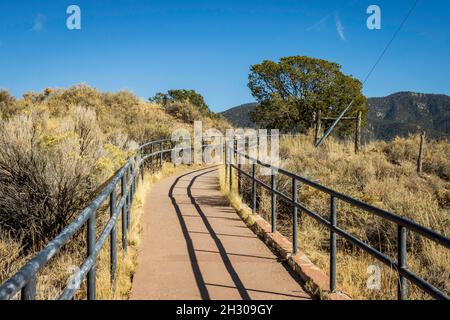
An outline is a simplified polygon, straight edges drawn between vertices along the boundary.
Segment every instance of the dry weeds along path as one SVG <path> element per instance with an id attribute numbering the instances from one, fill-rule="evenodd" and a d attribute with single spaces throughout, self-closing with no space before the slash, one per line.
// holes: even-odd
<path id="1" fill-rule="evenodd" d="M 143 219 L 142 241 L 139 250 L 137 271 L 133 280 L 131 299 L 168 299 L 172 300 L 223 299 L 239 300 L 264 299 L 310 299 L 309 295 L 304 291 L 299 281 L 279 262 L 274 254 L 246 226 L 219 191 L 218 168 L 214 167 L 189 172 L 177 177 L 168 178 L 155 185 L 147 196 Z"/>

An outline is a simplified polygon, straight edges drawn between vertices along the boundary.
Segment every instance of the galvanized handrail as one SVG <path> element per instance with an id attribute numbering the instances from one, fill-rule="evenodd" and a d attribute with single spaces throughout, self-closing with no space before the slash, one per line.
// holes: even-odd
<path id="1" fill-rule="evenodd" d="M 88 206 L 57 236 L 51 241 L 37 254 L 30 260 L 15 274 L 0 286 L 0 300 L 10 300 L 21 290 L 21 300 L 36 300 L 36 288 L 37 274 L 73 237 L 77 231 L 87 224 L 87 257 L 80 269 L 73 277 L 80 282 L 87 277 L 87 295 L 89 300 L 96 299 L 95 289 L 96 283 L 95 275 L 96 271 L 96 259 L 107 238 L 111 236 L 110 247 L 110 258 L 111 282 L 114 283 L 116 276 L 117 261 L 116 242 L 116 230 L 119 213 L 122 212 L 122 248 L 125 253 L 127 249 L 127 231 L 131 224 L 131 208 L 140 174 L 142 180 L 144 176 L 144 166 L 148 158 L 154 164 L 162 166 L 164 154 L 175 151 L 171 140 L 165 139 L 150 142 L 140 146 L 135 155 L 121 168 Z M 109 197 L 110 217 L 98 240 L 96 238 L 96 211 Z M 59 298 L 64 300 L 72 299 L 78 288 L 68 285 Z M 121 196 L 117 205 L 116 201 L 116 189 L 120 180 Z M 150 153 L 144 153 L 147 147 L 151 147 Z M 163 149 L 170 142 L 170 148 Z M 155 145 L 159 147 L 155 150 Z"/>
<path id="2" fill-rule="evenodd" d="M 387 265 L 395 268 L 399 274 L 398 299 L 407 299 L 407 279 L 435 298 L 442 299 L 449 299 L 446 293 L 441 291 L 409 270 L 406 261 L 406 230 L 413 231 L 445 247 L 450 250 L 450 239 L 414 222 L 384 210 L 375 207 L 283 169 L 277 168 L 253 158 L 226 145 L 226 150 L 231 149 L 233 157 L 242 156 L 249 160 L 252 164 L 252 174 L 243 171 L 241 164 L 236 165 L 229 161 L 228 152 L 225 152 L 226 180 L 228 175 L 232 177 L 234 167 L 238 173 L 238 191 L 241 192 L 241 174 L 252 180 L 252 209 L 255 214 L 257 207 L 256 188 L 257 184 L 270 191 L 272 200 L 272 231 L 276 232 L 276 197 L 278 196 L 293 206 L 293 254 L 298 252 L 297 234 L 298 226 L 298 210 L 304 212 L 330 230 L 330 291 L 336 291 L 336 234 L 341 236 Z M 95 285 L 96 259 L 107 238 L 111 236 L 110 247 L 110 253 L 111 283 L 115 281 L 117 264 L 116 239 L 117 223 L 120 212 L 122 213 L 122 247 L 125 253 L 127 249 L 127 230 L 130 226 L 131 212 L 130 208 L 133 201 L 139 174 L 143 177 L 143 169 L 148 158 L 152 164 L 162 165 L 164 154 L 172 152 L 179 149 L 174 148 L 171 140 L 166 139 L 149 142 L 141 146 L 136 153 L 116 174 L 86 209 L 57 236 L 15 274 L 0 287 L 0 300 L 7 300 L 13 298 L 20 290 L 22 300 L 34 300 L 36 296 L 36 282 L 37 274 L 74 235 L 82 227 L 87 223 L 87 257 L 75 277 L 80 281 L 87 277 L 87 291 L 88 299 L 96 299 Z M 336 225 L 337 205 L 337 199 L 398 224 L 398 253 L 397 262 L 340 228 Z M 298 181 L 330 195 L 330 220 L 327 220 L 298 202 L 297 187 Z M 96 211 L 109 197 L 110 203 L 110 218 L 97 241 L 95 234 L 96 220 Z M 275 171 L 292 178 L 292 198 L 277 190 Z M 271 186 L 256 178 L 257 165 L 272 169 Z M 59 298 L 64 299 L 72 299 L 78 287 L 67 286 Z M 116 187 L 120 180 L 121 196 L 117 205 L 116 201 Z M 167 149 L 163 148 L 168 142 L 172 146 Z M 147 147 L 151 148 L 150 154 L 144 152 Z M 232 179 L 230 179 L 230 190 L 232 187 Z M 155 145 L 159 146 L 155 152 Z"/>
<path id="3" fill-rule="evenodd" d="M 380 261 L 396 270 L 399 276 L 398 293 L 398 298 L 406 301 L 408 294 L 408 280 L 436 299 L 449 299 L 448 295 L 409 270 L 407 266 L 406 237 L 407 230 L 412 231 L 450 250 L 450 239 L 430 229 L 420 225 L 413 221 L 353 198 L 296 174 L 263 162 L 237 150 L 235 146 L 236 141 L 228 141 L 226 145 L 225 160 L 225 183 L 229 180 L 230 192 L 233 187 L 232 180 L 234 168 L 237 172 L 238 186 L 238 193 L 241 193 L 241 177 L 244 176 L 251 180 L 252 188 L 251 192 L 253 213 L 257 212 L 257 203 L 256 186 L 259 185 L 271 193 L 271 216 L 272 232 L 276 232 L 277 228 L 276 223 L 276 198 L 280 197 L 292 206 L 293 240 L 293 246 L 292 251 L 294 255 L 298 253 L 298 210 L 305 213 L 330 231 L 330 292 L 336 292 L 336 235 L 340 236 L 371 255 Z M 398 229 L 397 239 L 398 247 L 397 261 L 389 257 L 337 226 L 337 199 L 387 220 L 396 224 Z M 297 187 L 298 181 L 330 196 L 330 216 L 329 221 L 298 202 L 298 192 Z M 292 179 L 292 198 L 276 189 L 276 172 Z M 270 186 L 256 177 L 257 165 L 271 169 L 272 173 Z M 252 164 L 252 173 L 244 171 L 241 161 L 236 161 L 238 157 L 244 157 Z"/>

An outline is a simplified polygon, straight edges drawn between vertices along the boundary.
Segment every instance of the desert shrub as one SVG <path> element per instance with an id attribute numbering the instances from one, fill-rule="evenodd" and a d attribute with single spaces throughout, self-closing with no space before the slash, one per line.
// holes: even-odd
<path id="1" fill-rule="evenodd" d="M 61 230 L 62 226 L 66 225 L 88 197 L 92 187 L 86 177 L 86 171 L 93 162 L 84 166 L 79 156 L 80 152 L 73 135 L 65 135 L 55 136 L 43 135 L 40 127 L 33 118 L 21 116 L 5 124 L 0 131 L 0 144 L 3 151 L 0 157 L 0 179 L 1 183 L 0 208 L 0 223 L 3 228 L 23 237 L 27 247 L 38 246 Z M 79 191 L 78 186 L 84 186 L 85 188 Z"/>
<path id="2" fill-rule="evenodd" d="M 172 102 L 168 102 L 165 108 L 169 114 L 182 121 L 188 123 L 192 123 L 197 120 L 200 120 L 201 118 L 200 112 L 196 110 L 194 106 L 190 103 L 187 101 L 174 101 Z"/>
<path id="3" fill-rule="evenodd" d="M 20 115 L 2 123 L 0 130 L 0 147 L 3 151 L 0 155 L 0 225 L 2 229 L 11 232 L 21 241 L 26 249 L 36 249 L 60 232 L 86 204 L 104 176 L 104 169 L 98 164 L 108 155 L 101 143 L 95 114 L 92 110 L 75 107 L 70 115 L 59 122 L 45 114 Z M 115 168 L 125 161 L 125 157 L 115 161 Z"/>
<path id="4" fill-rule="evenodd" d="M 369 144 L 373 149 L 382 151 L 385 154 L 388 161 L 397 165 L 407 162 L 416 163 L 419 151 L 419 136 L 410 136 L 407 138 L 396 138 L 390 142 L 386 142 L 376 141 Z M 424 153 L 424 172 L 436 175 L 441 178 L 450 181 L 450 145 L 447 140 L 430 140 L 425 143 Z"/>
<path id="5" fill-rule="evenodd" d="M 0 282 L 2 282 L 8 275 L 18 271 L 20 264 L 25 262 L 25 257 L 21 245 L 21 241 L 14 240 L 9 233 L 1 229 L 0 230 Z"/>
<path id="6" fill-rule="evenodd" d="M 10 95 L 8 91 L 4 90 L 0 90 L 0 119 L 4 118 L 8 118 L 13 115 L 16 111 L 16 101 L 14 97 Z"/>

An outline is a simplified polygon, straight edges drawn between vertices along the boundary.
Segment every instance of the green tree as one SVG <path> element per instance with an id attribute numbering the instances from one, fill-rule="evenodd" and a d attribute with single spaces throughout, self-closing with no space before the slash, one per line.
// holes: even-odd
<path id="1" fill-rule="evenodd" d="M 324 60 L 301 56 L 284 57 L 278 62 L 265 60 L 260 64 L 251 66 L 248 85 L 253 95 L 258 102 L 257 108 L 251 115 L 252 120 L 260 127 L 279 129 L 284 132 L 304 132 L 314 124 L 313 114 L 320 109 L 323 116 L 336 116 L 344 110 L 353 99 L 354 107 L 348 112 L 347 116 L 357 115 L 358 110 L 363 110 L 363 122 L 365 121 L 367 112 L 366 99 L 362 93 L 362 83 L 351 76 L 344 75 L 341 71 L 341 66 L 335 63 Z M 353 126 L 343 123 L 338 127 L 340 134 L 347 134 L 352 131 Z"/>
<path id="2" fill-rule="evenodd" d="M 212 114 L 202 95 L 193 90 L 177 89 L 173 89 L 175 90 L 170 90 L 166 93 L 158 93 L 153 97 L 149 99 L 150 101 L 160 103 L 167 108 L 168 102 L 182 102 L 187 101 L 191 103 L 201 114 L 206 115 L 212 115 Z"/>

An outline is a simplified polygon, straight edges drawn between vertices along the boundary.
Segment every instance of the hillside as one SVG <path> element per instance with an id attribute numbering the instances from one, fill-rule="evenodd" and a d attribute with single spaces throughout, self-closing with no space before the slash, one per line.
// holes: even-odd
<path id="1" fill-rule="evenodd" d="M 389 140 L 395 137 L 396 135 L 404 137 L 419 130 L 425 130 L 428 136 L 435 138 L 450 137 L 450 97 L 446 95 L 427 94 L 407 92 L 399 92 L 386 97 L 368 99 L 369 107 L 369 119 L 366 131 L 370 138 L 377 139 Z"/>
<path id="2" fill-rule="evenodd" d="M 243 104 L 225 111 L 221 113 L 228 121 L 236 127 L 253 127 L 253 123 L 250 117 L 249 113 L 255 110 L 257 103 L 246 103 L 248 104 Z"/>
<path id="3" fill-rule="evenodd" d="M 405 137 L 411 133 L 415 133 L 419 130 L 425 130 L 430 137 L 437 138 L 450 138 L 450 97 L 446 95 L 427 94 L 408 92 L 399 92 L 386 97 L 368 98 L 368 105 L 369 110 L 368 119 L 368 123 L 364 131 L 365 139 L 376 140 L 374 139 L 391 140 L 396 136 Z M 234 125 L 240 127 L 252 127 L 253 125 L 248 113 L 255 109 L 257 103 L 248 103 L 228 110 L 221 113 L 225 118 Z"/>

